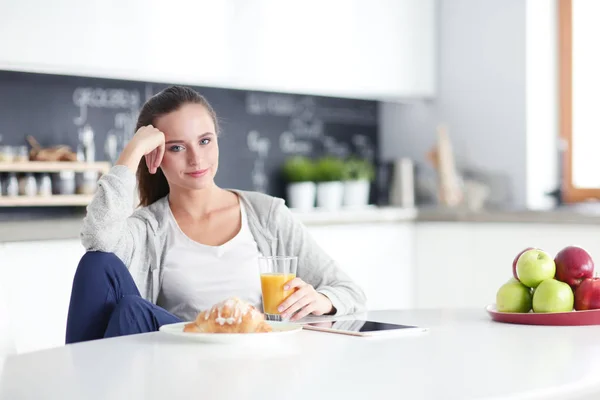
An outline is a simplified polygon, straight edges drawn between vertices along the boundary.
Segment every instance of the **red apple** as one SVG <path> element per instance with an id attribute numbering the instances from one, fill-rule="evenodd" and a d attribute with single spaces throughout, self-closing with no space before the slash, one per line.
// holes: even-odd
<path id="1" fill-rule="evenodd" d="M 519 280 L 516 270 L 516 268 L 517 262 L 519 258 L 525 251 L 530 250 L 535 248 L 531 247 L 528 247 L 517 254 L 513 261 L 512 265 L 512 269 L 513 275 L 516 280 Z"/>
<path id="2" fill-rule="evenodd" d="M 579 311 L 584 310 L 600 309 L 600 278 L 596 277 L 592 278 L 587 278 L 582 281 L 579 285 L 575 291 L 575 310 Z"/>
<path id="3" fill-rule="evenodd" d="M 555 278 L 570 285 L 575 292 L 577 287 L 584 279 L 593 277 L 594 269 L 594 263 L 591 257 L 583 248 L 575 246 L 568 246 L 561 250 L 555 257 L 556 270 L 556 274 Z"/>

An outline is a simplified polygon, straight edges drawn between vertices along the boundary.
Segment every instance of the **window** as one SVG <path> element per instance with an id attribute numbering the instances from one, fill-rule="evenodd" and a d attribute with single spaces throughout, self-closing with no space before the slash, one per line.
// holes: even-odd
<path id="1" fill-rule="evenodd" d="M 565 202 L 578 202 L 590 199 L 600 199 L 600 98 L 600 53 L 597 49 L 597 40 L 600 36 L 600 25 L 597 20 L 600 15 L 600 0 L 559 0 L 559 18 L 558 22 L 559 42 L 559 79 L 560 135 L 565 146 L 562 164 L 562 184 L 563 198 Z"/>

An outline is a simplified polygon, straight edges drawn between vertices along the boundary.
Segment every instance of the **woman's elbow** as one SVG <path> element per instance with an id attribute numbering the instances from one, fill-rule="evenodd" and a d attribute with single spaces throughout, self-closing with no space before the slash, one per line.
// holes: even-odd
<path id="1" fill-rule="evenodd" d="M 90 233 L 92 232 L 80 232 L 80 238 L 81 242 L 86 251 L 95 251 L 110 252 L 114 252 L 116 245 L 115 240 L 108 235 L 99 234 L 98 232 Z"/>

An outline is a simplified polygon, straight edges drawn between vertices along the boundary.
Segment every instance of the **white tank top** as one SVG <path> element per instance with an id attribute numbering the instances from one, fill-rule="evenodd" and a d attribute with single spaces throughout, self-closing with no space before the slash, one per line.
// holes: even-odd
<path id="1" fill-rule="evenodd" d="M 167 246 L 162 275 L 162 284 L 157 304 L 185 321 L 194 320 L 199 312 L 231 296 L 237 296 L 262 310 L 260 277 L 258 264 L 259 250 L 248 226 L 246 211 L 240 201 L 242 227 L 236 236 L 221 246 L 209 246 L 194 241 L 182 232 L 169 207 L 169 232 L 167 238 Z"/>

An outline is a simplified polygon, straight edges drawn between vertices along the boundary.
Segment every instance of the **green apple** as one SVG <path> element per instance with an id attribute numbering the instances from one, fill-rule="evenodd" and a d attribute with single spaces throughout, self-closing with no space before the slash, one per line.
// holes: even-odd
<path id="1" fill-rule="evenodd" d="M 572 289 L 568 284 L 554 279 L 547 279 L 540 283 L 536 289 L 533 298 L 533 310 L 537 313 L 564 312 L 572 311 L 574 306 L 574 295 Z"/>
<path id="2" fill-rule="evenodd" d="M 530 311 L 532 307 L 532 297 L 530 291 L 530 289 L 512 277 L 508 282 L 501 286 L 497 292 L 496 297 L 496 307 L 497 311 L 501 312 L 522 313 L 526 313 Z"/>
<path id="3" fill-rule="evenodd" d="M 556 270 L 554 259 L 547 253 L 539 249 L 531 249 L 526 251 L 518 258 L 516 268 L 518 278 L 523 284 L 531 288 L 536 288 L 542 281 L 554 278 Z"/>

